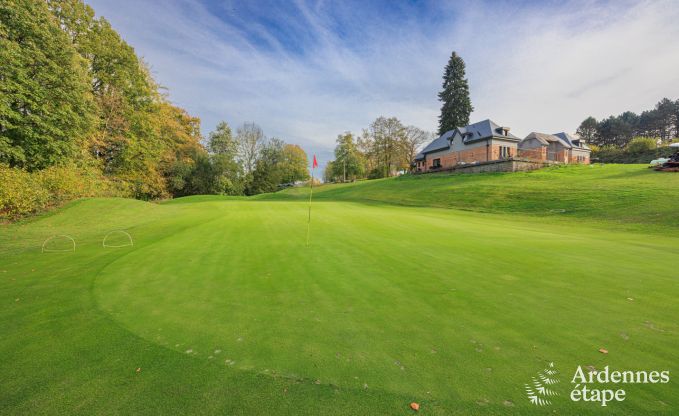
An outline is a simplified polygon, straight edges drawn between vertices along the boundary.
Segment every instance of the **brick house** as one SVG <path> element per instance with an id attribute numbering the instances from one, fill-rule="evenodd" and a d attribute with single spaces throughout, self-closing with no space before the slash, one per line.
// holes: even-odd
<path id="1" fill-rule="evenodd" d="M 415 171 L 422 172 L 447 168 L 462 164 L 508 159 L 517 155 L 518 145 L 521 139 L 509 133 L 510 128 L 501 126 L 488 119 L 449 131 L 434 140 L 428 145 L 415 157 L 414 164 Z"/>
<path id="2" fill-rule="evenodd" d="M 584 141 L 579 138 L 564 132 L 555 134 L 549 134 L 532 132 L 519 143 L 519 157 L 537 160 L 542 160 L 559 162 L 564 163 L 578 163 L 589 164 L 591 151 Z"/>

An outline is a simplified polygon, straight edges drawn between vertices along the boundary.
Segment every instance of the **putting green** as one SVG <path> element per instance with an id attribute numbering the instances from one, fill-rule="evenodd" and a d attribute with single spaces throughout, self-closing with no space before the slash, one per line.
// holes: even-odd
<path id="1" fill-rule="evenodd" d="M 0 410 L 0 414 L 139 414 L 347 415 L 412 414 L 408 403 L 420 403 L 420 414 L 621 414 L 676 413 L 679 404 L 675 376 L 679 359 L 679 283 L 676 272 L 679 244 L 675 211 L 679 176 L 664 176 L 637 166 L 555 168 L 526 174 L 407 177 L 318 188 L 309 243 L 306 247 L 307 194 L 303 188 L 247 199 L 201 196 L 157 204 L 121 199 L 81 199 L 54 213 L 0 228 Z M 626 389 L 625 401 L 601 405 L 570 401 L 571 380 L 578 365 L 597 369 L 671 371 L 669 384 L 605 385 Z M 552 362 L 559 373 L 551 406 L 531 405 L 524 387 Z M 53 235 L 69 235 L 76 241 L 76 251 L 41 252 L 41 244 Z M 493 214 L 414 205 L 426 205 L 489 211 Z M 128 231 L 135 244 L 127 245 L 127 236 L 114 230 Z M 113 247 L 102 247 L 107 234 Z"/>
<path id="2" fill-rule="evenodd" d="M 98 305 L 125 328 L 150 342 L 225 369 L 245 371 L 368 392 L 372 389 L 439 405 L 446 410 L 492 406 L 530 409 L 523 387 L 548 362 L 553 361 L 565 373 L 559 407 L 586 411 L 594 405 L 578 406 L 567 399 L 569 379 L 577 365 L 629 369 L 675 369 L 678 291 L 674 262 L 679 240 L 660 237 L 649 240 L 637 235 L 552 225 L 522 217 L 494 216 L 438 210 L 323 202 L 315 205 L 310 247 L 305 247 L 306 215 L 304 203 L 223 201 L 177 204 L 176 222 L 190 215 L 192 227 L 165 225 L 167 232 L 157 241 L 126 252 L 100 270 L 95 279 L 94 292 Z M 659 408 L 673 401 L 668 386 L 630 386 L 627 400 L 618 409 Z M 607 357 L 597 351 L 601 346 L 611 351 Z"/>

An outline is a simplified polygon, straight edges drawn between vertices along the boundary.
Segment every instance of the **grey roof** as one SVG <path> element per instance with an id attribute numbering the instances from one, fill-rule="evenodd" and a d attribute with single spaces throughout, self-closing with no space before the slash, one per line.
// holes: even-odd
<path id="1" fill-rule="evenodd" d="M 551 142 L 560 143 L 563 147 L 568 148 L 572 148 L 572 145 L 566 140 L 558 136 L 544 133 L 532 132 L 522 140 L 524 141 L 534 138 L 544 145 L 549 145 L 547 144 Z"/>
<path id="2" fill-rule="evenodd" d="M 421 152 L 419 153 L 415 156 L 415 160 L 423 160 L 425 157 L 424 153 Z"/>
<path id="3" fill-rule="evenodd" d="M 549 145 L 549 140 L 544 136 L 550 136 L 542 133 L 532 132 L 522 140 L 521 144 L 525 144 L 523 143 L 528 140 L 533 139 L 537 140 L 540 144 L 545 145 Z"/>
<path id="4" fill-rule="evenodd" d="M 435 139 L 421 151 L 421 154 L 431 153 L 432 152 L 449 148 L 450 144 L 448 139 L 454 134 L 454 130 L 450 130 L 439 137 Z"/>
<path id="5" fill-rule="evenodd" d="M 503 126 L 501 126 L 489 119 L 484 120 L 467 126 L 456 129 L 464 136 L 464 143 L 469 143 L 480 140 L 484 140 L 492 137 L 511 140 L 520 141 L 520 138 L 508 132 L 505 136 L 502 131 Z"/>
<path id="6" fill-rule="evenodd" d="M 464 138 L 463 141 L 465 144 L 490 138 L 497 138 L 519 142 L 521 139 L 508 132 L 504 135 L 502 129 L 503 127 L 488 119 L 482 121 L 448 131 L 434 140 L 421 151 L 422 158 L 426 154 L 441 150 L 450 149 L 450 139 L 457 130 Z"/>
<path id="7" fill-rule="evenodd" d="M 565 132 L 555 133 L 554 135 L 565 141 L 571 145 L 573 147 L 575 147 L 589 150 L 589 148 L 584 141 L 578 136 L 574 136 L 569 134 Z"/>

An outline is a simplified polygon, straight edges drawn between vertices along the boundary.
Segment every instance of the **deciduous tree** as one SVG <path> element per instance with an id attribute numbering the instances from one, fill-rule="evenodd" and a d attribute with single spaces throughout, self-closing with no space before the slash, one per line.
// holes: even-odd
<path id="1" fill-rule="evenodd" d="M 432 134 L 414 126 L 407 126 L 404 131 L 401 143 L 401 162 L 402 168 L 408 169 L 413 162 L 420 148 L 426 143 L 432 139 Z"/>
<path id="2" fill-rule="evenodd" d="M 41 169 L 77 156 L 80 145 L 92 130 L 94 109 L 90 93 L 85 60 L 80 57 L 44 2 L 40 1 L 20 0 L 0 2 L 0 162 L 32 170 Z"/>
<path id="3" fill-rule="evenodd" d="M 238 128 L 236 138 L 238 153 L 238 157 L 242 164 L 246 174 L 250 174 L 254 169 L 257 161 L 264 146 L 265 138 L 263 131 L 257 124 L 251 122 L 249 123 L 245 123 Z"/>
<path id="4" fill-rule="evenodd" d="M 335 159 L 333 165 L 334 171 L 331 175 L 336 178 L 341 178 L 342 181 L 353 180 L 357 178 L 364 177 L 365 171 L 365 165 L 363 156 L 359 150 L 351 132 L 346 132 L 337 136 L 337 144 L 334 151 Z"/>

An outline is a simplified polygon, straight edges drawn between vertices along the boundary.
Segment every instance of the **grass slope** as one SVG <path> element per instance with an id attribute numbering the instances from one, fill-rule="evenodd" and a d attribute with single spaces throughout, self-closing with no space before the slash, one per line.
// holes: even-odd
<path id="1" fill-rule="evenodd" d="M 599 222 L 595 231 L 566 216 L 557 223 L 515 214 L 493 214 L 395 205 L 412 203 L 421 186 L 431 186 L 434 205 L 454 204 L 442 188 L 470 181 L 486 181 L 485 193 L 504 180 L 510 188 L 538 188 L 534 174 L 480 177 L 434 176 L 318 188 L 310 248 L 305 247 L 306 205 L 296 189 L 257 200 L 194 196 L 160 205 L 121 199 L 78 200 L 55 214 L 0 229 L 0 414 L 408 414 L 411 400 L 422 404 L 421 414 L 600 414 L 599 406 L 568 401 L 569 380 L 576 365 L 677 372 L 679 336 L 676 267 L 679 239 L 671 235 L 648 235 L 621 230 L 610 221 Z M 603 409 L 617 414 L 670 413 L 679 407 L 674 380 L 666 385 L 627 385 L 627 399 Z M 552 360 L 561 372 L 560 394 L 549 409 L 528 404 L 523 386 Z M 645 173 L 624 187 L 612 172 L 602 169 L 602 183 L 655 197 L 664 185 Z M 76 253 L 39 253 L 43 239 L 55 234 L 69 234 L 77 240 Z M 127 229 L 135 239 L 134 247 L 106 249 L 100 245 L 104 234 L 113 229 Z M 489 208 L 526 212 L 507 200 Z M 599 219 L 597 211 L 578 210 L 586 218 Z M 540 173 L 570 176 L 576 169 Z M 630 170 L 614 167 L 620 174 L 633 176 Z M 602 346 L 611 352 L 605 356 L 596 351 Z M 648 208 L 632 204 L 629 211 Z M 373 200 L 369 205 L 349 200 Z M 561 178 L 542 182 L 558 184 Z"/>
<path id="2" fill-rule="evenodd" d="M 679 228 L 679 215 L 676 215 L 679 192 L 679 176 L 651 170 L 644 165 L 591 165 L 554 167 L 531 172 L 484 174 L 438 174 L 411 176 L 346 184 L 330 184 L 315 188 L 313 197 L 317 200 L 347 200 L 417 206 L 452 208 L 485 212 L 515 213 L 548 217 L 551 221 L 557 217 L 569 217 L 586 220 L 614 222 L 618 225 L 630 229 L 659 231 L 664 227 Z M 308 188 L 293 188 L 279 193 L 260 196 L 266 199 L 308 199 Z"/>

